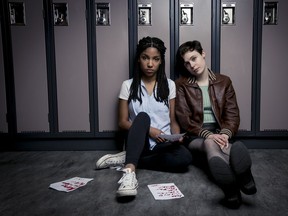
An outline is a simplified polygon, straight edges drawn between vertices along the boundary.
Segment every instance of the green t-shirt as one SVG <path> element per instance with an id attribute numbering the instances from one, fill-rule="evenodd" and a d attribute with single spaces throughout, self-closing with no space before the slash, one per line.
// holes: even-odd
<path id="1" fill-rule="evenodd" d="M 208 92 L 208 86 L 200 86 L 202 92 L 203 100 L 203 104 L 204 122 L 202 123 L 216 123 L 216 120 L 214 115 L 212 109 L 210 98 Z"/>

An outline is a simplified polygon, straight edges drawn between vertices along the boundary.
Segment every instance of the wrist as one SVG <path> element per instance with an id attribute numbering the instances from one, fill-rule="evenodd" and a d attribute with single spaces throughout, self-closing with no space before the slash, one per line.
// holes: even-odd
<path id="1" fill-rule="evenodd" d="M 226 135 L 229 140 L 232 136 L 232 131 L 231 131 L 228 129 L 221 129 L 220 134 L 222 135 Z"/>
<path id="2" fill-rule="evenodd" d="M 199 136 L 206 139 L 211 135 L 212 135 L 214 134 L 210 131 L 206 129 L 204 129 L 200 131 Z"/>

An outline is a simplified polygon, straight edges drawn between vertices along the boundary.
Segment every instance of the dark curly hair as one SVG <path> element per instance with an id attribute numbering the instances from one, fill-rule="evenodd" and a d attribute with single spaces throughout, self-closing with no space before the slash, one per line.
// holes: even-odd
<path id="1" fill-rule="evenodd" d="M 151 37 L 147 36 L 147 37 L 142 38 L 139 42 L 137 46 L 135 59 L 134 66 L 133 80 L 130 89 L 130 96 L 129 94 L 128 104 L 131 100 L 135 101 L 138 100 L 142 105 L 142 95 L 143 95 L 141 87 L 141 78 L 143 74 L 144 73 L 140 70 L 140 66 L 138 62 L 138 61 L 142 52 L 146 50 L 147 48 L 152 47 L 156 48 L 160 53 L 161 61 L 161 63 L 158 70 L 156 79 L 157 87 L 157 93 L 156 95 L 154 90 L 153 92 L 154 96 L 157 102 L 164 102 L 168 107 L 168 103 L 169 89 L 168 82 L 165 71 L 165 56 L 166 48 L 163 41 L 160 39 L 155 37 Z M 154 87 L 155 88 L 156 84 Z"/>

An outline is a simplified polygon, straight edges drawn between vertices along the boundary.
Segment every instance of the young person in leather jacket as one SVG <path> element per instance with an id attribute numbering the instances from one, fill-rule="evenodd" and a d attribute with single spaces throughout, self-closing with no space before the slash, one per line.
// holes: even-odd
<path id="1" fill-rule="evenodd" d="M 252 162 L 248 151 L 244 144 L 239 141 L 231 143 L 231 139 L 237 132 L 240 122 L 239 110 L 235 92 L 230 78 L 224 75 L 214 73 L 206 66 L 205 53 L 199 41 L 189 41 L 182 44 L 179 48 L 176 55 L 176 72 L 180 72 L 180 76 L 176 81 L 177 90 L 176 103 L 176 116 L 182 129 L 187 132 L 189 138 L 187 143 L 188 147 L 193 155 L 194 160 L 203 159 L 208 165 L 208 170 L 215 181 L 223 191 L 225 196 L 224 203 L 228 208 L 239 208 L 242 202 L 241 190 L 245 194 L 251 195 L 256 193 L 257 189 L 251 171 Z"/>

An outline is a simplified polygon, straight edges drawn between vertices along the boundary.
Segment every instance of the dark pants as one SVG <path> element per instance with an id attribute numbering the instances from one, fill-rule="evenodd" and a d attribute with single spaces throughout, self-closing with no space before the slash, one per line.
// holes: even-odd
<path id="1" fill-rule="evenodd" d="M 126 164 L 132 163 L 139 168 L 146 169 L 163 171 L 180 172 L 185 171 L 189 165 L 192 161 L 192 156 L 188 149 L 182 145 L 176 142 L 172 143 L 168 142 L 157 144 L 151 151 L 150 148 L 149 139 L 150 119 L 149 114 L 142 112 L 137 115 L 132 124 L 128 132 L 126 144 Z"/>

